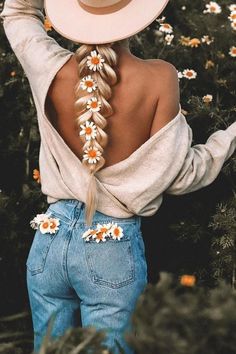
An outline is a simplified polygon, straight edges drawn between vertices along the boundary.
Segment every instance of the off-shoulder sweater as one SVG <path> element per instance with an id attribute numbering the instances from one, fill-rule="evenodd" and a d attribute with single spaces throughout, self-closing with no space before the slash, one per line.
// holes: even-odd
<path id="1" fill-rule="evenodd" d="M 164 192 L 175 195 L 179 195 L 195 191 L 212 183 L 218 175 L 225 161 L 234 153 L 236 146 L 236 121 L 223 130 L 219 130 L 213 133 L 204 144 L 199 144 L 192 146 L 192 130 L 182 112 L 180 105 L 178 114 L 170 121 L 153 135 L 127 158 L 113 165 L 103 168 L 95 174 L 98 192 L 98 201 L 97 210 L 108 215 L 120 218 L 129 217 L 133 215 L 148 216 L 155 214 L 162 202 Z M 87 189 L 89 181 L 89 173 L 80 160 L 71 150 L 57 131 L 50 122 L 45 113 L 45 102 L 48 90 L 59 69 L 67 62 L 74 53 L 60 46 L 57 41 L 48 35 L 44 25 L 43 0 L 6 0 L 0 16 L 3 20 L 4 29 L 12 49 L 22 66 L 30 85 L 37 112 L 37 116 L 41 141 L 39 155 L 39 163 L 42 193 L 46 195 L 48 203 L 52 203 L 60 199 L 75 199 L 85 202 Z"/>

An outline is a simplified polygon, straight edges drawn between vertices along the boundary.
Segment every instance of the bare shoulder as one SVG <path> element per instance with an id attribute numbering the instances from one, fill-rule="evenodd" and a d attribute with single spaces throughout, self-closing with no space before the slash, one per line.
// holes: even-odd
<path id="1" fill-rule="evenodd" d="M 169 84 L 173 82 L 176 84 L 177 81 L 178 83 L 178 76 L 176 67 L 171 63 L 161 59 L 149 59 L 144 61 L 153 69 L 153 74 L 165 79 L 166 82 L 166 80 L 170 81 L 168 82 Z"/>
<path id="2" fill-rule="evenodd" d="M 148 65 L 152 66 L 153 70 L 153 77 L 157 84 L 157 104 L 155 114 L 152 125 L 150 136 L 151 136 L 177 116 L 180 106 L 180 94 L 178 74 L 177 70 L 173 64 L 163 60 L 159 59 L 152 60 L 147 60 Z"/>

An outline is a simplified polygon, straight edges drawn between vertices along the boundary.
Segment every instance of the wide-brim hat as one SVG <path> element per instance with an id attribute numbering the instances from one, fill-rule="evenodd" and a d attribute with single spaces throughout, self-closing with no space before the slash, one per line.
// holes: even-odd
<path id="1" fill-rule="evenodd" d="M 101 44 L 118 41 L 129 37 L 143 30 L 157 18 L 166 6 L 169 0 L 45 0 L 45 12 L 47 17 L 56 31 L 66 38 L 78 43 L 91 44 Z"/>

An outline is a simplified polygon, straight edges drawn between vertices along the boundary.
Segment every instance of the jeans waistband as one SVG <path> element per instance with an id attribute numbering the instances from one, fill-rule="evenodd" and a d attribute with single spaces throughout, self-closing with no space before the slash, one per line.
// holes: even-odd
<path id="1" fill-rule="evenodd" d="M 53 212 L 62 216 L 64 215 L 68 220 L 72 220 L 77 219 L 76 224 L 81 224 L 85 225 L 85 203 L 76 199 L 60 199 L 53 203 L 50 203 L 48 211 Z M 101 223 L 114 222 L 118 223 L 120 222 L 125 223 L 136 222 L 140 227 L 141 223 L 141 216 L 135 215 L 128 218 L 119 218 L 107 215 L 102 213 L 103 212 L 96 211 L 93 218 L 93 223 Z"/>

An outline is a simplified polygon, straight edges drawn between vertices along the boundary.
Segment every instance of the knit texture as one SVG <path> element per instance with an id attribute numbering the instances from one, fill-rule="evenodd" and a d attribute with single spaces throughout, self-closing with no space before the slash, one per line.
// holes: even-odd
<path id="1" fill-rule="evenodd" d="M 192 146 L 192 130 L 181 111 L 180 105 L 178 114 L 167 124 L 158 131 L 127 158 L 111 166 L 103 168 L 95 174 L 96 178 L 98 191 L 98 203 L 97 210 L 105 214 L 116 217 L 130 217 L 135 214 L 143 216 L 149 216 L 155 214 L 162 202 L 164 192 L 171 194 L 178 195 L 195 191 L 212 183 L 218 175 L 225 161 L 234 153 L 236 146 L 236 121 L 230 125 L 227 129 L 214 132 L 205 143 Z M 48 35 L 44 25 L 43 0 L 6 0 L 0 16 L 3 20 L 4 29 L 12 49 L 21 64 L 30 84 L 36 108 L 41 140 L 39 160 L 42 193 L 46 195 L 48 203 L 52 203 L 59 199 L 75 199 L 85 202 L 89 176 L 89 172 L 68 146 L 47 118 L 45 111 L 45 101 L 50 85 L 56 74 L 74 53 L 62 47 L 52 38 Z"/>

